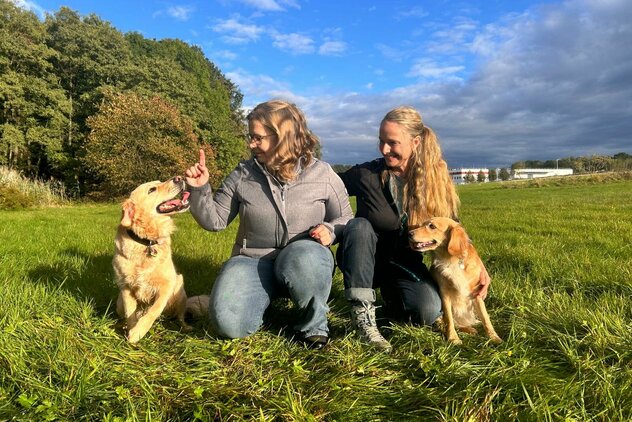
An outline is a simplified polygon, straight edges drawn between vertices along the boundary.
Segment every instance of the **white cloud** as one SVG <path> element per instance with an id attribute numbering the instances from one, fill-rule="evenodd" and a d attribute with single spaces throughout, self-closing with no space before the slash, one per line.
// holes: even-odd
<path id="1" fill-rule="evenodd" d="M 423 18 L 429 15 L 430 14 L 421 7 L 417 6 L 416 6 L 412 8 L 398 13 L 397 16 L 403 18 Z"/>
<path id="2" fill-rule="evenodd" d="M 347 43 L 340 41 L 326 41 L 320 46 L 319 51 L 320 55 L 332 56 L 336 56 L 340 55 L 346 51 L 347 47 Z"/>
<path id="3" fill-rule="evenodd" d="M 311 38 L 301 34 L 295 33 L 286 34 L 274 33 L 271 34 L 273 41 L 273 46 L 291 54 L 310 54 L 315 51 L 314 42 Z"/>
<path id="4" fill-rule="evenodd" d="M 291 0 L 238 0 L 243 3 L 258 10 L 263 11 L 269 11 L 273 12 L 280 11 L 285 11 L 287 7 L 295 8 L 300 10 L 300 6 L 297 1 Z"/>
<path id="5" fill-rule="evenodd" d="M 184 6 L 175 6 L 167 8 L 167 13 L 172 17 L 176 19 L 181 21 L 185 21 L 189 19 L 191 14 L 195 9 L 190 6 Z"/>
<path id="6" fill-rule="evenodd" d="M 290 86 L 287 82 L 281 81 L 267 75 L 258 74 L 256 75 L 250 73 L 241 68 L 225 74 L 232 82 L 236 84 L 244 95 L 245 103 L 244 108 L 253 107 L 258 103 L 269 99 L 281 92 L 290 92 Z"/>
<path id="7" fill-rule="evenodd" d="M 40 6 L 35 2 L 28 0 L 8 0 L 16 6 L 22 9 L 36 13 L 40 18 L 44 17 L 46 13 L 45 9 Z"/>
<path id="8" fill-rule="evenodd" d="M 253 24 L 246 24 L 239 22 L 238 18 L 231 18 L 224 20 L 220 20 L 212 27 L 213 31 L 223 34 L 225 34 L 222 38 L 226 43 L 233 44 L 245 44 L 256 41 L 258 40 L 261 34 L 265 32 L 264 28 Z"/>
<path id="9" fill-rule="evenodd" d="M 213 56 L 221 59 L 232 61 L 236 59 L 237 59 L 238 55 L 234 52 L 229 50 L 218 50 L 220 51 L 215 51 L 213 52 Z"/>
<path id="10" fill-rule="evenodd" d="M 464 70 L 464 66 L 443 66 L 434 62 L 431 60 L 418 60 L 412 67 L 406 76 L 410 77 L 429 78 L 445 78 L 456 74 Z"/>
<path id="11" fill-rule="evenodd" d="M 377 131 L 380 120 L 388 110 L 403 104 L 413 105 L 421 112 L 425 123 L 438 133 L 449 166 L 505 166 L 523 159 L 552 159 L 572 156 L 632 152 L 632 102 L 632 51 L 629 47 L 632 36 L 632 10 L 625 1 L 570 0 L 563 3 L 543 6 L 519 15 L 515 14 L 481 28 L 463 23 L 462 46 L 477 55 L 478 65 L 467 80 L 453 78 L 463 67 L 440 56 L 416 61 L 408 75 L 421 77 L 420 82 L 381 93 L 334 93 L 311 95 L 298 103 L 305 112 L 311 127 L 322 140 L 324 159 L 333 163 L 365 161 L 377 157 Z M 382 51 L 404 59 L 405 54 L 396 55 L 397 50 L 382 46 Z M 438 32 L 434 41 L 448 39 L 448 34 Z"/>
<path id="12" fill-rule="evenodd" d="M 379 43 L 375 47 L 382 55 L 385 59 L 390 60 L 397 62 L 401 62 L 406 55 L 407 54 L 400 49 Z"/>

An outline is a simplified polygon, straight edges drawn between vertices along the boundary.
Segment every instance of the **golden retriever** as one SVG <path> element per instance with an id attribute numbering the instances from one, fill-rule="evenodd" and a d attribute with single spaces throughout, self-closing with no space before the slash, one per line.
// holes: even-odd
<path id="1" fill-rule="evenodd" d="M 171 235 L 175 229 L 171 215 L 189 210 L 188 194 L 185 190 L 185 183 L 181 177 L 177 176 L 166 182 L 154 181 L 143 184 L 136 188 L 122 206 L 123 210 L 115 241 L 115 254 L 113 260 L 113 265 L 116 281 L 120 291 L 117 301 L 117 312 L 121 318 L 125 319 L 127 326 L 127 338 L 130 343 L 136 343 L 144 337 L 156 320 L 163 314 L 177 317 L 183 329 L 191 329 L 184 321 L 185 309 L 187 298 L 184 288 L 182 275 L 177 273 L 172 260 L 171 245 Z"/>
<path id="2" fill-rule="evenodd" d="M 483 267 L 482 262 L 463 227 L 451 218 L 436 217 L 425 222 L 418 228 L 411 227 L 409 234 L 409 240 L 412 249 L 422 252 L 430 252 L 432 257 L 430 272 L 439 286 L 443 313 L 444 333 L 448 341 L 454 344 L 461 344 L 454 325 L 462 331 L 472 333 L 478 332 L 472 327 L 480 320 L 488 337 L 496 344 L 502 341 L 495 331 L 492 325 L 482 298 L 475 296 L 479 283 L 480 274 Z"/>

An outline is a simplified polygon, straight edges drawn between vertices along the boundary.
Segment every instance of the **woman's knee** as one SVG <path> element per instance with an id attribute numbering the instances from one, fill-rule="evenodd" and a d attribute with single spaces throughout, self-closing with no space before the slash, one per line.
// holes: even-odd
<path id="1" fill-rule="evenodd" d="M 427 302 L 421 304 L 411 311 L 411 315 L 414 322 L 422 325 L 429 326 L 433 324 L 441 314 L 441 306 L 440 301 L 438 305 L 434 302 L 429 303 Z"/>
<path id="2" fill-rule="evenodd" d="M 344 229 L 343 234 L 343 238 L 347 241 L 377 241 L 377 236 L 370 222 L 366 219 L 362 217 L 357 217 L 348 221 Z"/>
<path id="3" fill-rule="evenodd" d="M 213 303 L 209 310 L 209 320 L 214 333 L 222 337 L 234 339 L 246 337 L 256 332 L 262 324 L 262 318 L 258 320 L 254 318 L 249 317 L 249 313 L 245 312 L 235 312 L 235 309 L 231 309 L 231 304 L 225 304 Z"/>
<path id="4" fill-rule="evenodd" d="M 224 265 L 213 286 L 209 302 L 209 319 L 214 332 L 220 336 L 230 338 L 241 338 L 252 334 L 257 331 L 263 322 L 263 315 L 270 302 L 270 296 L 262 282 L 267 273 L 271 273 L 271 269 L 262 272 L 261 263 L 251 258 L 239 256 L 229 259 Z"/>

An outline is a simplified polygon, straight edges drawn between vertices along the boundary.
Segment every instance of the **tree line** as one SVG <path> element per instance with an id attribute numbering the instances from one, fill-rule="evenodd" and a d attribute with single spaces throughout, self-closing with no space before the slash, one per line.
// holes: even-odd
<path id="1" fill-rule="evenodd" d="M 598 155 L 575 157 L 570 157 L 543 161 L 539 160 L 528 160 L 515 162 L 511 166 L 512 170 L 528 168 L 569 168 L 573 169 L 574 174 L 614 171 L 628 171 L 632 170 L 632 155 L 622 152 L 610 156 Z"/>
<path id="2" fill-rule="evenodd" d="M 175 39 L 153 40 L 136 33 L 122 33 L 95 15 L 82 16 L 65 6 L 41 20 L 34 14 L 3 0 L 0 4 L 0 164 L 32 177 L 61 180 L 74 195 L 112 196 L 125 194 L 140 181 L 164 179 L 173 175 L 195 160 L 198 147 L 204 147 L 213 158 L 210 170 L 216 182 L 229 172 L 245 154 L 243 117 L 241 111 L 242 95 L 237 87 L 196 47 Z"/>

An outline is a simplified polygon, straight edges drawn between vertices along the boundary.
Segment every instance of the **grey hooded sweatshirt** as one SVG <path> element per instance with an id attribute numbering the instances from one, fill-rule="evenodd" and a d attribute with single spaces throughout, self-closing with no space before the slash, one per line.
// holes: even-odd
<path id="1" fill-rule="evenodd" d="M 324 224 L 330 231 L 335 242 L 341 235 L 345 225 L 353 216 L 348 196 L 342 181 L 326 162 L 314 159 L 311 164 L 300 170 L 295 180 L 287 183 L 281 183 L 253 158 L 240 163 L 227 177 L 214 195 L 208 184 L 201 187 L 187 186 L 190 193 L 191 213 L 200 226 L 209 231 L 219 231 L 227 227 L 238 214 L 240 223 L 231 256 L 240 255 L 259 257 L 274 258 L 282 248 L 292 241 L 309 237 L 309 230 L 319 224 Z"/>

